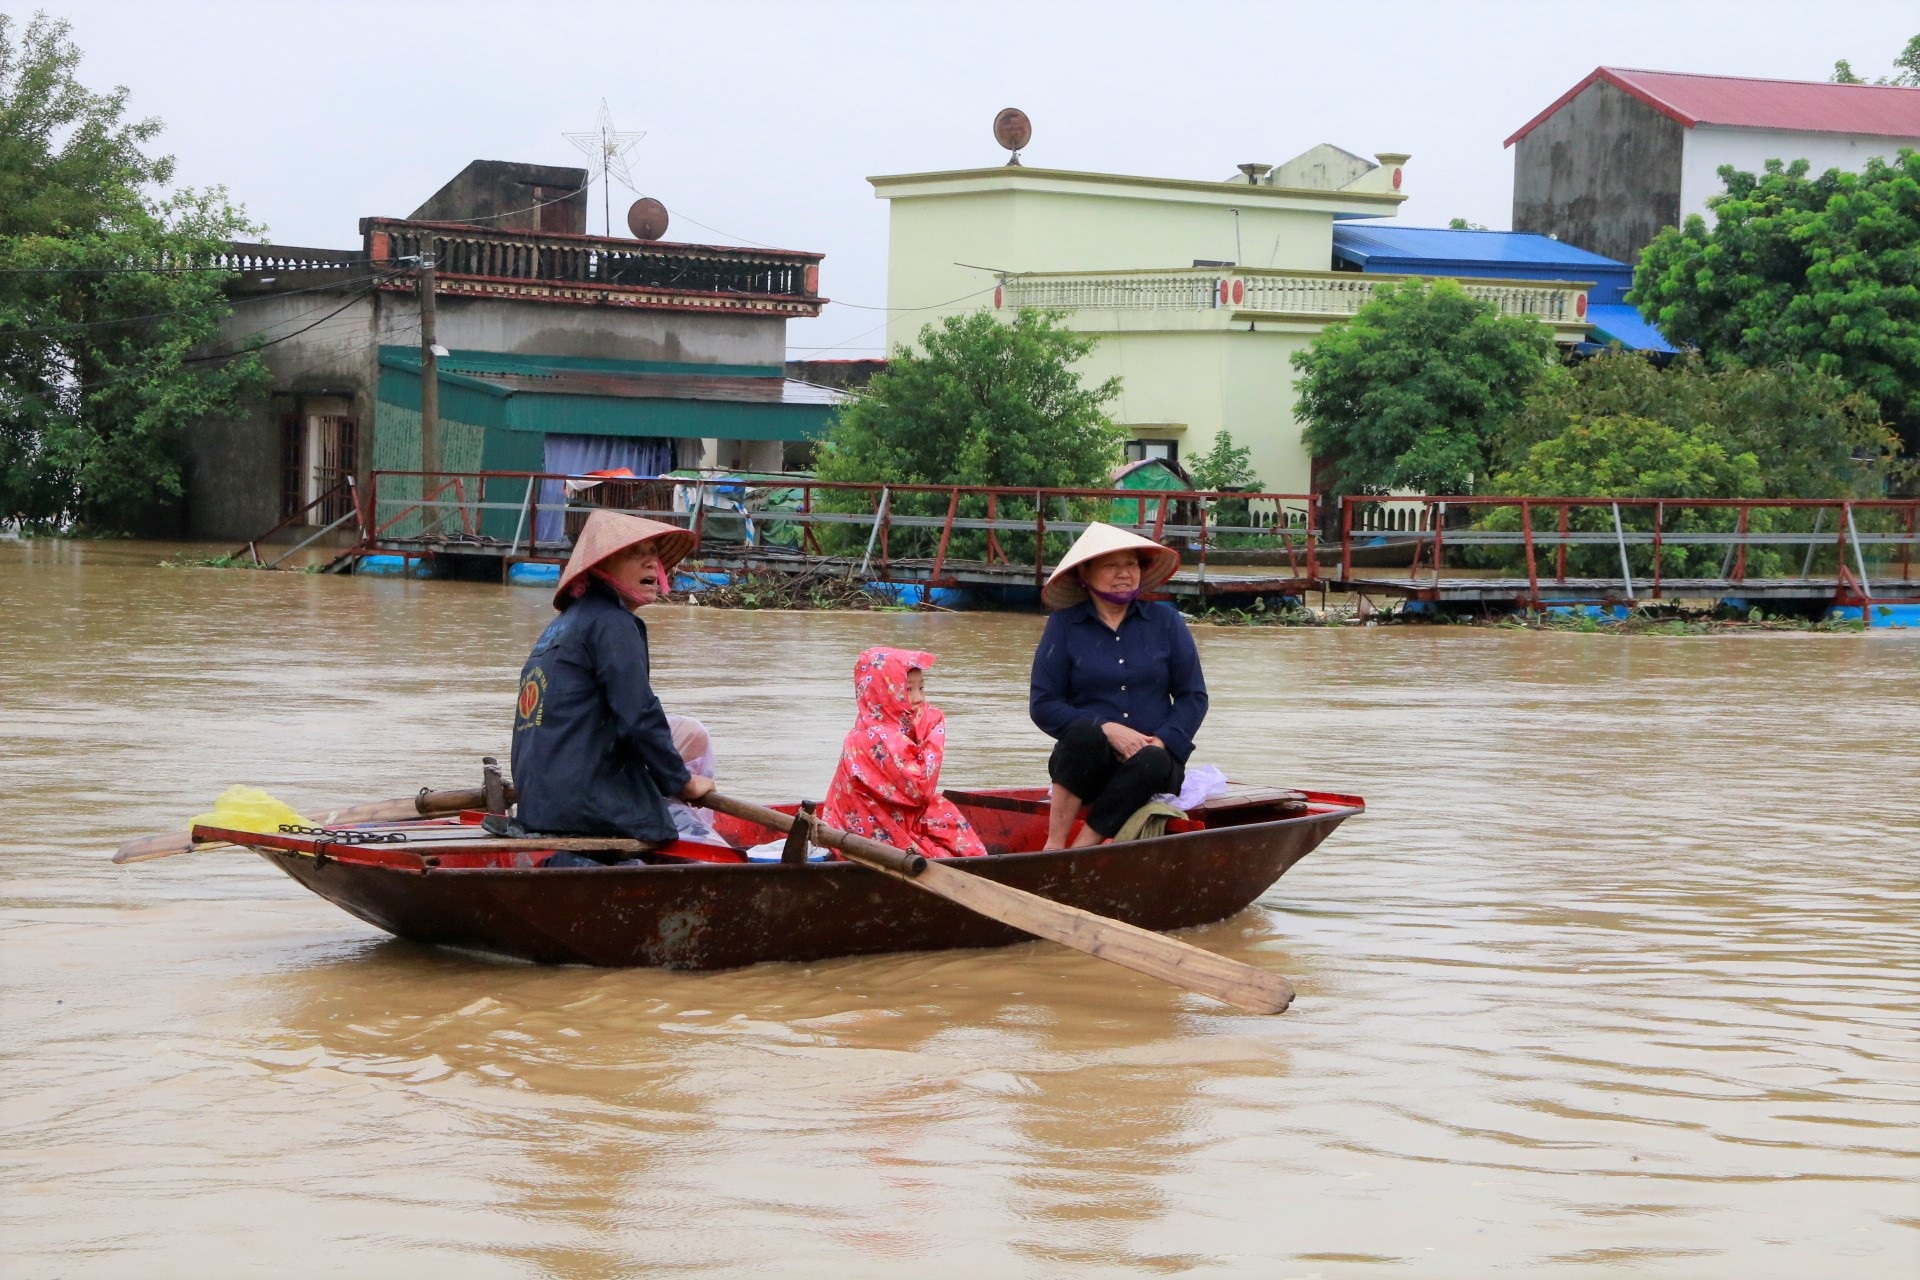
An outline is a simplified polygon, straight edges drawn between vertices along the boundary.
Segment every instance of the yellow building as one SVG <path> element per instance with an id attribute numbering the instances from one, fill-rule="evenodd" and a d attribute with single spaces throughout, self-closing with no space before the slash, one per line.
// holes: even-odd
<path id="1" fill-rule="evenodd" d="M 913 345 L 921 328 L 944 315 L 979 308 L 1049 307 L 1067 310 L 1072 328 L 1101 338 L 1083 371 L 1094 382 L 1118 373 L 1124 389 L 1108 411 L 1133 433 L 1129 456 L 1189 458 L 1206 450 L 1222 428 L 1252 450 L 1255 470 L 1269 492 L 1307 492 L 1312 470 L 1293 416 L 1295 373 L 1288 358 L 1330 322 L 1351 316 L 1379 284 L 1402 277 L 1331 270 L 1335 220 L 1393 216 L 1402 202 L 1407 154 L 1381 153 L 1372 162 L 1324 144 L 1278 167 L 1244 164 L 1235 179 L 1218 181 L 1163 179 L 1005 165 L 989 168 L 872 177 L 876 195 L 890 202 L 888 346 Z M 1470 292 L 1496 301 L 1507 313 L 1536 315 L 1568 343 L 1584 334 L 1582 287 L 1572 284 L 1482 279 L 1461 282 Z"/>

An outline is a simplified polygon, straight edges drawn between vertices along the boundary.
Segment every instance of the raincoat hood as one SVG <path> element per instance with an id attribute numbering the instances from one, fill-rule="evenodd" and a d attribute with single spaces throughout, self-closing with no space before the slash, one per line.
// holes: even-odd
<path id="1" fill-rule="evenodd" d="M 857 724 L 883 724 L 899 727 L 913 720 L 917 711 L 908 701 L 907 674 L 912 670 L 930 671 L 938 658 L 928 652 L 876 647 L 862 653 L 855 665 L 856 718 Z"/>

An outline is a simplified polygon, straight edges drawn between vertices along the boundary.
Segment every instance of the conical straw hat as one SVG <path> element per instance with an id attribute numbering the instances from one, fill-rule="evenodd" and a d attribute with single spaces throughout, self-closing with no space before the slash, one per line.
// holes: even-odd
<path id="1" fill-rule="evenodd" d="M 699 539 L 693 531 L 652 520 L 600 509 L 589 515 L 559 580 L 554 601 L 556 608 L 566 608 L 573 583 L 591 569 L 625 549 L 651 541 L 657 541 L 656 551 L 668 572 L 697 547 Z"/>
<path id="2" fill-rule="evenodd" d="M 1083 532 L 1050 576 L 1042 593 L 1042 599 L 1048 608 L 1057 610 L 1088 599 L 1088 592 L 1075 570 L 1085 562 L 1116 551 L 1133 550 L 1146 556 L 1141 570 L 1140 591 L 1148 591 L 1168 580 L 1178 570 L 1180 559 L 1176 550 L 1109 524 L 1095 522 Z"/>

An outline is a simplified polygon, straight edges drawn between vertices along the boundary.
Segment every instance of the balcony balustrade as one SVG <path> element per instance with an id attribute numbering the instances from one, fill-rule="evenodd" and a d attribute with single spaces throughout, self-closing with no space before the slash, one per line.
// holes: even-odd
<path id="1" fill-rule="evenodd" d="M 376 261 L 433 255 L 439 292 L 690 310 L 783 315 L 789 317 L 816 316 L 826 300 L 818 296 L 818 253 L 636 241 L 623 238 L 490 230 L 471 226 L 368 218 L 361 223 L 369 258 Z M 411 288 L 411 282 L 397 281 L 389 287 Z"/>
<path id="2" fill-rule="evenodd" d="M 1425 278 L 1365 273 L 1233 268 L 1229 269 L 1173 269 L 1106 272 L 1026 273 L 1007 277 L 997 297 L 1000 306 L 1095 311 L 1216 314 L 1221 324 L 1263 319 L 1322 321 L 1349 318 L 1371 299 L 1380 286 Z M 1585 329 L 1587 283 L 1462 279 L 1458 282 L 1470 297 L 1495 304 L 1502 315 L 1528 317 L 1567 332 L 1569 341 Z"/>

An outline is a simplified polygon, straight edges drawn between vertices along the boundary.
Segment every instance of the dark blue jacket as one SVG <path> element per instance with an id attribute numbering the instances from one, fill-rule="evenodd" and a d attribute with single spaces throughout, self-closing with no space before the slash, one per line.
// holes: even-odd
<path id="1" fill-rule="evenodd" d="M 1030 686 L 1030 716 L 1039 729 L 1056 739 L 1074 719 L 1115 722 L 1163 740 L 1170 754 L 1184 765 L 1193 751 L 1193 739 L 1208 710 L 1208 697 L 1194 641 L 1182 617 L 1170 603 L 1131 603 L 1116 631 L 1101 621 L 1091 600 L 1050 615 L 1033 659 Z"/>
<path id="2" fill-rule="evenodd" d="M 650 687 L 648 644 L 644 625 L 606 588 L 596 583 L 553 620 L 535 643 L 521 674 L 511 758 L 520 822 L 534 832 L 617 836 L 650 841 L 673 840 L 676 827 L 662 797 L 678 794 L 691 776 L 673 744 L 662 706 Z"/>

